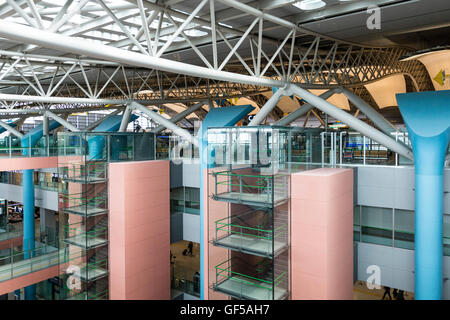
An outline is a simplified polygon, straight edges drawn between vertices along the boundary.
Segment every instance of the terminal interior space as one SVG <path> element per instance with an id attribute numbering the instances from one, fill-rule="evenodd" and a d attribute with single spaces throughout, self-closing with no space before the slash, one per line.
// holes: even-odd
<path id="1" fill-rule="evenodd" d="M 446 0 L 102 0 L 0 0 L 0 300 L 450 300 L 450 2 Z"/>

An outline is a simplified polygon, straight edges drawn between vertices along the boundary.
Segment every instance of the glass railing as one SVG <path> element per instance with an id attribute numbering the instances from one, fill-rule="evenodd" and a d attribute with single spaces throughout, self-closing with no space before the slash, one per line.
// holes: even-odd
<path id="1" fill-rule="evenodd" d="M 106 245 L 108 241 L 108 226 L 100 226 L 96 225 L 86 232 L 85 228 L 85 224 L 80 222 L 81 223 L 75 223 L 64 226 L 65 236 L 65 241 L 66 243 L 80 247 L 84 249 L 89 249 L 96 248 L 103 245 Z"/>
<path id="2" fill-rule="evenodd" d="M 77 258 L 70 255 L 68 250 L 58 248 L 52 245 L 36 243 L 38 247 L 32 250 L 20 251 L 20 252 L 10 249 L 10 254 L 7 255 L 0 258 L 0 282 L 5 281 L 22 276 L 69 261 L 69 260 Z"/>
<path id="3" fill-rule="evenodd" d="M 143 133 L 93 132 L 64 132 L 58 134 L 58 156 L 88 156 L 84 161 L 101 160 L 109 162 L 124 161 L 130 161 L 155 160 L 155 147 L 154 134 L 147 132 Z"/>
<path id="4" fill-rule="evenodd" d="M 53 156 L 57 155 L 57 145 L 55 140 L 53 136 L 45 136 L 40 138 L 37 142 L 33 144 L 33 140 L 31 136 L 27 136 L 22 139 L 12 136 L 11 136 L 0 139 L 0 158 L 3 157 L 13 158 L 14 157 L 44 157 Z"/>
<path id="5" fill-rule="evenodd" d="M 85 183 L 89 183 L 102 182 L 106 181 L 106 174 L 107 162 L 98 162 L 94 161 L 90 162 L 83 162 L 77 163 L 59 163 L 59 174 L 63 177 L 63 181 L 68 182 L 66 181 Z"/>
<path id="6" fill-rule="evenodd" d="M 199 273 L 194 272 L 195 268 L 192 264 L 184 265 L 180 265 L 173 263 L 171 266 L 171 289 L 178 290 L 191 295 L 195 296 L 200 297 L 200 277 Z"/>
<path id="7" fill-rule="evenodd" d="M 288 195 L 288 177 L 285 175 L 267 175 L 241 174 L 237 172 L 244 169 L 238 169 L 240 170 L 213 172 L 211 173 L 214 179 L 214 192 L 213 196 L 215 200 L 229 201 L 233 202 L 251 204 L 261 204 L 272 205 L 278 203 L 287 199 Z"/>
<path id="8" fill-rule="evenodd" d="M 108 298 L 109 293 L 108 289 L 106 289 L 99 292 L 85 292 L 87 291 L 79 292 L 69 290 L 66 300 L 107 300 Z"/>
<path id="9" fill-rule="evenodd" d="M 188 141 L 185 138 L 177 136 L 170 136 L 169 139 L 168 153 L 168 157 L 172 162 L 176 164 L 181 163 L 198 163 L 199 159 L 199 148 Z"/>
<path id="10" fill-rule="evenodd" d="M 8 223 L 4 226 L 0 226 L 0 241 L 3 241 L 15 238 L 21 237 L 23 234 L 23 224 L 21 223 Z"/>
<path id="11" fill-rule="evenodd" d="M 100 192 L 95 195 L 90 196 L 84 193 L 62 194 L 61 193 L 61 197 L 65 204 L 65 208 L 80 206 L 95 207 L 104 207 L 107 203 L 108 197 L 104 192 Z"/>
<path id="12" fill-rule="evenodd" d="M 286 163 L 297 161 L 312 156 L 310 136 L 304 128 L 294 127 L 268 126 L 246 126 L 244 127 L 233 127 L 209 128 L 207 132 L 207 141 L 208 145 L 207 149 L 208 163 L 208 167 L 221 167 L 227 165 L 249 165 L 275 169 L 284 167 Z"/>
<path id="13" fill-rule="evenodd" d="M 273 222 L 271 217 L 263 217 L 259 216 L 253 211 L 239 215 L 229 216 L 216 221 L 215 236 L 214 244 L 228 248 L 252 254 L 273 257 L 275 253 L 284 249 L 288 244 L 288 224 L 284 223 L 279 225 L 273 226 Z M 259 224 L 255 226 L 253 224 Z"/>

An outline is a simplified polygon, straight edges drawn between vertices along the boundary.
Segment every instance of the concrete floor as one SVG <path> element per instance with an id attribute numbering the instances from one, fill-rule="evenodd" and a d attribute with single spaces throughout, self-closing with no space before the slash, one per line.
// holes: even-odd
<path id="1" fill-rule="evenodd" d="M 353 299 L 356 300 L 382 300 L 382 299 L 384 292 L 384 286 L 379 289 L 369 289 L 366 284 L 367 283 L 358 280 L 354 286 L 353 295 Z M 408 292 L 404 292 L 404 296 L 405 300 L 414 300 L 414 293 Z M 395 300 L 392 293 L 393 292 L 393 288 L 391 288 L 391 296 L 393 300 Z M 389 300 L 388 296 L 387 298 L 386 296 L 385 300 Z"/>
<path id="2" fill-rule="evenodd" d="M 171 277 L 173 270 L 175 271 L 175 280 L 180 279 L 185 279 L 191 281 L 193 280 L 193 276 L 195 272 L 200 272 L 200 251 L 199 244 L 194 242 L 193 251 L 193 256 L 189 256 L 191 255 L 183 256 L 182 251 L 187 248 L 189 241 L 182 241 L 177 242 L 171 244 L 171 249 L 172 255 L 176 257 L 174 266 L 172 264 Z"/>

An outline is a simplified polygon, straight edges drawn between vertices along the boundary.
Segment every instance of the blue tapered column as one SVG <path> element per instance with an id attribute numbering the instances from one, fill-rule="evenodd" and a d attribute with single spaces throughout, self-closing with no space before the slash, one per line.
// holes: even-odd
<path id="1" fill-rule="evenodd" d="M 442 296 L 443 275 L 442 271 L 443 239 L 443 176 L 444 164 L 450 138 L 450 107 L 448 103 L 450 99 L 450 91 L 441 91 L 437 92 L 427 92 L 403 94 L 396 95 L 400 110 L 406 124 L 413 149 L 415 165 L 415 299 L 420 300 L 440 300 Z"/>
<path id="2" fill-rule="evenodd" d="M 27 259 L 32 258 L 32 254 L 35 247 L 35 222 L 34 218 L 35 206 L 35 200 L 34 185 L 33 176 L 34 170 L 30 169 L 28 170 L 23 170 L 23 240 L 24 258 Z M 35 300 L 35 291 L 36 293 L 35 285 L 32 285 L 25 288 L 25 300 Z"/>

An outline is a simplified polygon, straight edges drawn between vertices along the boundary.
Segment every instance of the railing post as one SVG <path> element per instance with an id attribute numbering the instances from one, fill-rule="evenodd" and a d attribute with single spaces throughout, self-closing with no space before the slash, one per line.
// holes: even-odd
<path id="1" fill-rule="evenodd" d="M 11 159 L 12 155 L 12 149 L 11 140 L 11 136 L 7 137 L 9 138 L 9 156 Z"/>
<path id="2" fill-rule="evenodd" d="M 242 176 L 239 175 L 239 199 L 241 202 L 242 198 Z"/>
<path id="3" fill-rule="evenodd" d="M 13 278 L 13 265 L 14 261 L 13 260 L 13 249 L 11 244 L 10 253 L 10 263 L 11 269 L 10 267 L 11 273 L 11 278 Z"/>
<path id="4" fill-rule="evenodd" d="M 363 164 L 365 167 L 366 163 L 366 136 L 363 136 Z"/>

